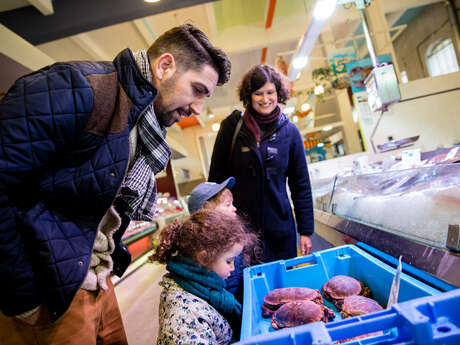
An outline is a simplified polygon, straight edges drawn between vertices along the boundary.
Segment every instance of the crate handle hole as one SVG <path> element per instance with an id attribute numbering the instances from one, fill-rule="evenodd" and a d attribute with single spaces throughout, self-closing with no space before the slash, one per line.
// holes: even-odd
<path id="1" fill-rule="evenodd" d="M 257 272 L 257 276 L 261 276 L 263 274 L 261 272 Z"/>
<path id="2" fill-rule="evenodd" d="M 440 326 L 442 327 L 438 327 L 437 330 L 442 333 L 447 333 L 451 331 L 451 328 L 450 328 L 446 326 Z"/>

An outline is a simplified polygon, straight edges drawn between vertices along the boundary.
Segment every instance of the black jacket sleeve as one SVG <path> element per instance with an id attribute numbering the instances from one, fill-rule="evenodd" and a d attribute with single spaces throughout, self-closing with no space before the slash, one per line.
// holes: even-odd
<path id="1" fill-rule="evenodd" d="M 293 126 L 291 133 L 292 140 L 291 145 L 288 172 L 288 182 L 291 193 L 291 198 L 294 205 L 294 211 L 296 216 L 297 228 L 300 235 L 311 235 L 314 231 L 314 220 L 311 188 L 305 154 L 302 138 L 300 133 L 297 128 Z"/>

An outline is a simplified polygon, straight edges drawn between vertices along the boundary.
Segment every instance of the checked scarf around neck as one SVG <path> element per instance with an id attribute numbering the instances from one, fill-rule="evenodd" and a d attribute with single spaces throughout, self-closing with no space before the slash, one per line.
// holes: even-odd
<path id="1" fill-rule="evenodd" d="M 183 289 L 203 299 L 220 312 L 227 320 L 234 330 L 241 322 L 241 305 L 229 291 L 225 290 L 225 281 L 217 275 L 214 271 L 209 271 L 192 259 L 181 257 L 177 257 L 172 260 L 168 260 L 166 268 L 170 273 L 170 277 Z"/>
<path id="2" fill-rule="evenodd" d="M 130 168 L 122 184 L 120 191 L 120 197 L 128 205 L 127 211 L 131 219 L 151 221 L 155 218 L 156 192 L 156 184 L 155 175 L 165 169 L 171 155 L 171 151 L 165 139 L 166 135 L 166 129 L 160 126 L 154 111 L 153 101 L 139 117 L 137 124 L 138 138 L 138 145 L 134 163 Z M 132 53 L 137 65 L 137 66 L 142 75 L 148 82 L 152 83 L 152 78 L 147 54 L 145 50 L 140 50 Z"/>

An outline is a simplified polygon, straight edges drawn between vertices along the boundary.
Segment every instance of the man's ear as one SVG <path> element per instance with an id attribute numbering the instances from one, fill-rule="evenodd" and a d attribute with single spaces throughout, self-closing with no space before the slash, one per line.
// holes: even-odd
<path id="1" fill-rule="evenodd" d="M 207 259 L 206 254 L 207 254 L 205 250 L 202 250 L 196 254 L 196 261 L 203 266 L 205 266 L 206 267 L 208 263 L 207 264 Z"/>
<path id="2" fill-rule="evenodd" d="M 172 76 L 175 72 L 177 67 L 176 68 L 176 63 L 173 55 L 169 53 L 164 53 L 154 61 L 152 68 L 152 72 L 155 80 L 160 80 L 167 79 Z"/>

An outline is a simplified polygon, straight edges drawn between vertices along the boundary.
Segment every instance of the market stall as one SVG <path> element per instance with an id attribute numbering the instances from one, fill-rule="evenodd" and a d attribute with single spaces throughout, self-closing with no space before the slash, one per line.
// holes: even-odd
<path id="1" fill-rule="evenodd" d="M 330 248 L 305 256 L 258 265 L 245 270 L 244 277 L 245 287 L 241 344 L 335 344 L 341 342 L 353 344 L 456 344 L 460 338 L 459 319 L 457 309 L 460 305 L 460 264 L 458 227 L 460 223 L 460 179 L 459 148 L 455 147 L 422 153 L 417 161 L 404 159 L 408 149 L 375 155 L 357 155 L 309 165 L 315 210 L 315 233 L 330 244 Z M 383 310 L 369 313 L 361 312 L 349 319 L 343 304 L 338 304 L 329 298 L 326 286 L 331 279 L 338 276 L 351 277 L 359 281 L 362 287 L 357 290 L 361 296 L 369 289 L 369 295 Z M 301 300 L 299 291 L 295 294 L 284 292 L 285 288 L 306 289 L 319 298 Z M 310 304 L 304 300 L 311 300 L 320 305 L 318 314 L 308 315 L 312 311 L 302 309 Z M 274 290 L 279 292 L 275 303 L 271 301 L 268 307 L 273 309 L 273 314 L 267 318 L 267 303 Z M 302 321 L 306 314 L 308 322 Z"/>
<path id="2" fill-rule="evenodd" d="M 423 153 L 420 161 L 415 168 L 409 168 L 392 156 L 388 156 L 382 160 L 357 168 L 359 159 L 355 160 L 355 166 L 343 167 L 332 176 L 312 178 L 312 185 L 315 208 L 315 222 L 317 234 L 334 245 L 361 242 L 376 249 L 374 254 L 382 257 L 386 254 L 395 258 L 402 256 L 402 261 L 455 286 L 460 287 L 460 262 L 458 237 L 460 220 L 460 164 L 453 163 L 459 158 L 455 148 Z M 455 152 L 449 158 L 449 152 Z"/>

